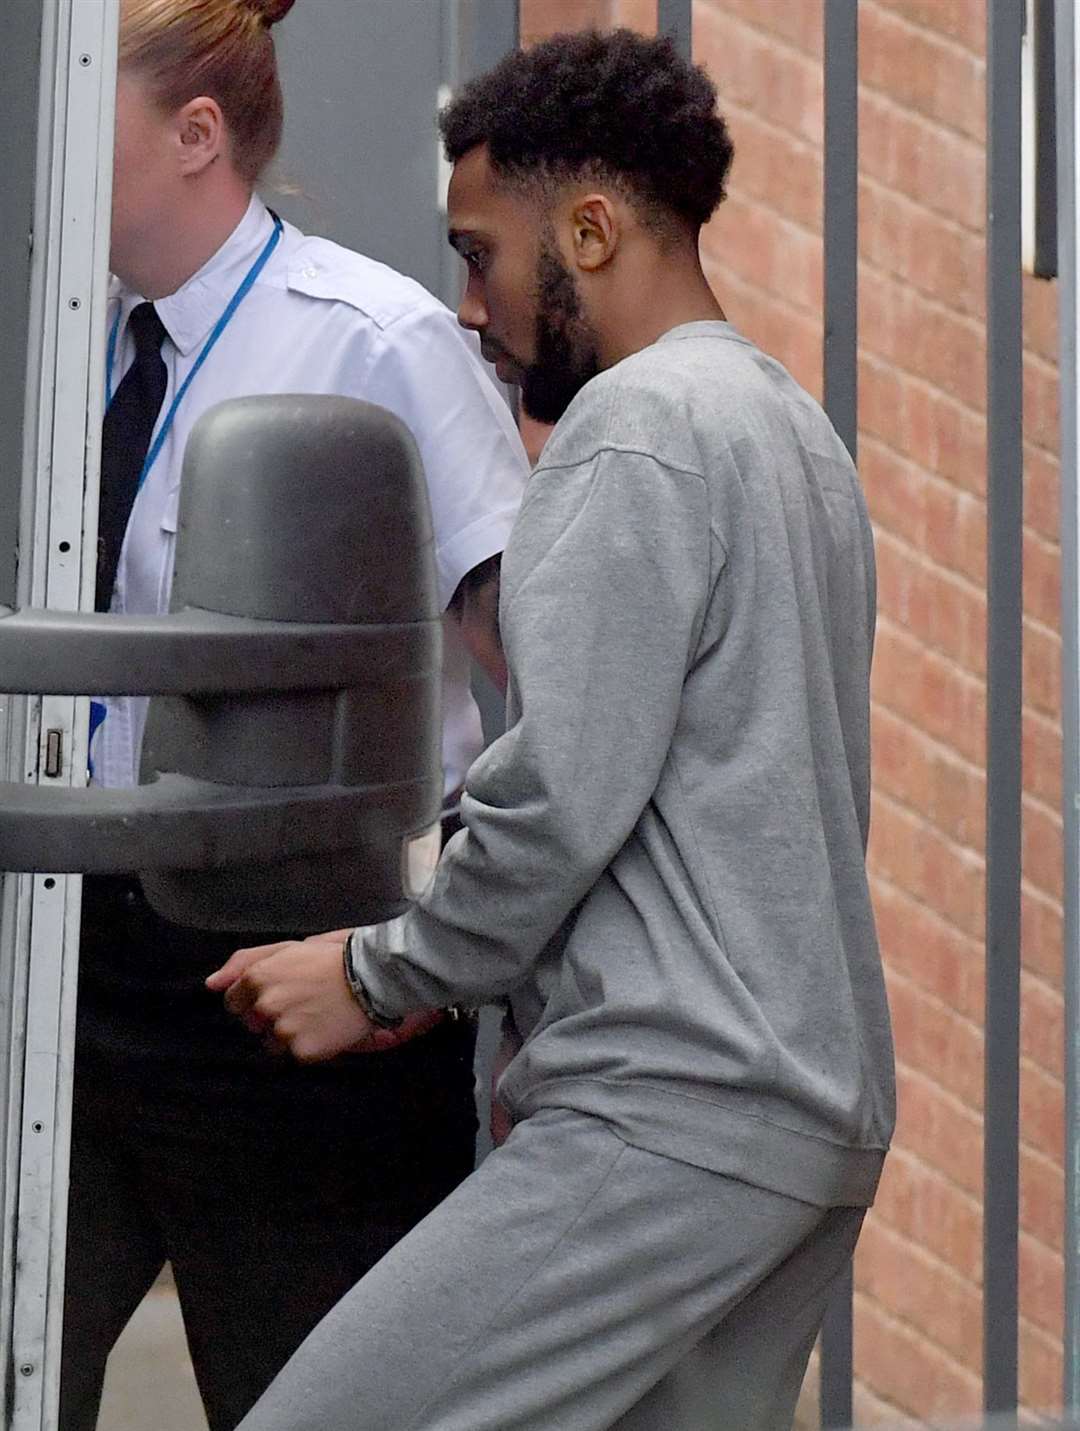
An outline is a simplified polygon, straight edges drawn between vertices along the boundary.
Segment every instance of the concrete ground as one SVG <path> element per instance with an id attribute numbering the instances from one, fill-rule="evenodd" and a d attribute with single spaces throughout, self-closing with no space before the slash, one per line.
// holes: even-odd
<path id="1" fill-rule="evenodd" d="M 149 1293 L 120 1338 L 109 1361 L 98 1431 L 144 1431 L 151 1425 L 158 1431 L 208 1431 L 189 1359 L 177 1300 L 171 1279 L 166 1272 Z"/>

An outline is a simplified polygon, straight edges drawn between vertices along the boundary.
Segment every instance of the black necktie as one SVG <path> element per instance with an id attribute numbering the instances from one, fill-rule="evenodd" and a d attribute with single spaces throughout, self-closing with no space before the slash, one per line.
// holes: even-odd
<path id="1" fill-rule="evenodd" d="M 166 331 L 151 302 L 142 302 L 133 309 L 128 320 L 135 344 L 135 357 L 111 400 L 103 421 L 95 610 L 109 610 L 125 530 L 137 492 L 140 476 L 167 384 L 167 370 L 160 350 Z"/>

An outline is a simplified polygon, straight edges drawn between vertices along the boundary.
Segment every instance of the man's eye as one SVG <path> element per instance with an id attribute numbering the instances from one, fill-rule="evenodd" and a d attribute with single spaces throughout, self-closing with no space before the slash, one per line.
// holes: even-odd
<path id="1" fill-rule="evenodd" d="M 477 251 L 473 250 L 465 253 L 463 256 L 465 262 L 471 271 L 479 273 L 483 272 L 487 262 L 487 254 L 482 251 Z"/>

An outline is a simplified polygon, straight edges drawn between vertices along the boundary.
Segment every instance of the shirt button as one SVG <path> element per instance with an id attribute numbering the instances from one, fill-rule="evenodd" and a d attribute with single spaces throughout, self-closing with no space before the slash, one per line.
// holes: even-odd
<path id="1" fill-rule="evenodd" d="M 314 279 L 317 275 L 317 270 L 314 266 L 308 265 L 303 270 L 303 277 L 310 279 Z"/>

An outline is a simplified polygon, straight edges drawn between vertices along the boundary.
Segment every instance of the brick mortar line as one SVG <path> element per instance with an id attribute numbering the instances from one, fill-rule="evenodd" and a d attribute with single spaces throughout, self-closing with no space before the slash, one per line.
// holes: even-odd
<path id="1" fill-rule="evenodd" d="M 892 1431 L 919 1431 L 920 1424 L 894 1400 L 882 1394 L 880 1388 L 876 1388 L 863 1376 L 856 1375 L 853 1379 L 853 1389 L 858 1388 L 862 1396 L 872 1403 L 871 1409 L 875 1413 L 888 1413 L 888 1422 L 880 1422 L 876 1421 L 872 1424 L 884 1424 Z"/>
<path id="2" fill-rule="evenodd" d="M 968 310 L 952 307 L 930 290 L 877 261 L 860 249 L 858 260 L 859 268 L 877 276 L 884 282 L 904 291 L 914 292 L 935 310 L 935 317 L 944 313 L 985 336 L 986 328 L 985 314 L 981 317 Z M 789 230 L 822 246 L 823 236 L 820 228 L 810 226 L 757 196 L 735 188 L 730 196 L 738 203 L 772 219 L 782 230 Z M 1037 350 L 1024 349 L 1034 359 L 1038 359 L 1057 373 L 1057 365 L 1042 357 Z M 909 206 L 929 215 L 935 213 L 902 195 Z M 900 192 L 880 183 L 879 192 L 896 195 Z M 860 225 L 860 234 L 865 230 Z"/>
<path id="3" fill-rule="evenodd" d="M 958 1290 L 971 1290 L 981 1293 L 983 1281 L 974 1279 L 959 1269 L 955 1263 L 950 1262 L 904 1231 L 883 1214 L 875 1218 L 876 1224 L 884 1229 L 886 1237 L 910 1249 L 919 1257 L 945 1272 L 949 1280 L 958 1284 Z M 1030 1248 L 1035 1248 L 1047 1254 L 1064 1270 L 1065 1260 L 1063 1251 L 1052 1246 L 1023 1227 L 1018 1227 L 1018 1241 Z M 1034 1332 L 1053 1338 L 1054 1330 L 1021 1309 L 1021 1320 L 1027 1323 Z M 974 1209 L 983 1212 L 983 1203 L 971 1198 Z M 1024 1288 L 1021 1282 L 1020 1297 L 1022 1303 Z"/>
<path id="4" fill-rule="evenodd" d="M 721 28 L 729 24 L 766 42 L 769 48 L 775 48 L 783 51 L 807 67 L 815 74 L 823 75 L 823 59 L 817 53 L 803 49 L 780 33 L 754 22 L 740 14 L 730 12 L 715 5 L 706 5 L 700 9 L 699 14 L 715 16 Z"/>
<path id="5" fill-rule="evenodd" d="M 1059 1075 L 1048 1069 L 1042 1064 L 1035 1060 L 1032 1056 L 1021 1051 L 1020 1058 L 1020 1069 L 1026 1068 L 1030 1071 L 1035 1071 L 1044 1076 L 1053 1086 L 1056 1090 L 1064 1091 L 1065 1084 L 1063 1076 Z"/>
<path id="6" fill-rule="evenodd" d="M 897 1052 L 896 1057 L 897 1070 L 915 1077 L 936 1091 L 953 1109 L 970 1119 L 982 1134 L 985 1127 L 986 1110 L 982 1104 L 976 1105 L 969 1102 L 948 1085 L 942 1082 L 919 1065 L 911 1063 Z M 1021 1054 L 1020 1068 L 1036 1071 L 1045 1075 L 1056 1088 L 1062 1087 L 1062 1081 L 1051 1076 L 1039 1065 L 1034 1063 L 1029 1056 Z M 1039 1145 L 1031 1142 L 1021 1131 L 1018 1147 L 1028 1153 L 1040 1152 Z M 1062 1165 L 1055 1159 L 1049 1158 L 1050 1165 L 1059 1173 L 1063 1172 Z M 951 1181 L 948 1172 L 937 1164 L 930 1164 Z"/>
<path id="7" fill-rule="evenodd" d="M 856 1286 L 854 1302 L 867 1304 L 868 1310 L 872 1310 L 894 1329 L 901 1331 L 904 1336 L 932 1353 L 932 1360 L 944 1362 L 958 1371 L 972 1386 L 981 1388 L 981 1377 L 970 1369 L 967 1364 L 943 1350 L 938 1342 L 930 1338 L 924 1331 L 896 1313 L 889 1305 Z M 902 1409 L 902 1415 L 913 1416 L 919 1414 L 909 1409 Z"/>
<path id="8" fill-rule="evenodd" d="M 1035 792 L 1024 788 L 1022 792 L 1022 802 L 1032 805 L 1041 814 L 1051 817 L 1059 829 L 1064 826 L 1060 809 L 1046 800 L 1040 795 Z"/>
<path id="9" fill-rule="evenodd" d="M 924 813 L 913 808 L 892 793 L 878 788 L 876 792 L 877 798 L 886 802 L 891 806 L 907 815 L 915 817 L 921 825 L 928 826 L 936 832 L 952 853 L 964 858 L 965 863 L 973 864 L 981 868 L 985 868 L 985 854 L 974 847 L 960 844 L 946 832 L 938 828 Z"/>
<path id="10" fill-rule="evenodd" d="M 907 988 L 918 992 L 939 1011 L 951 1014 L 972 1034 L 980 1038 L 985 1035 L 985 1025 L 974 1020 L 931 990 L 922 985 L 908 974 L 888 965 L 890 977 Z"/>
<path id="11" fill-rule="evenodd" d="M 970 595 L 983 597 L 985 603 L 985 588 L 954 568 L 943 566 L 900 533 L 876 520 L 873 524 L 878 542 L 903 548 L 901 555 L 910 558 L 911 564 L 919 569 L 938 576 L 944 581 L 966 591 Z M 1060 630 L 1044 621 L 1025 607 L 1023 613 L 1023 620 L 1041 633 L 1060 638 Z M 934 646 L 924 641 L 919 641 L 926 649 L 933 650 L 953 661 L 963 670 L 972 671 L 969 667 L 938 646 Z M 1038 533 L 1025 527 L 1025 533 L 1034 539 Z M 1053 717 L 1043 715 L 1049 724 L 1054 725 Z M 1037 708 L 1031 707 L 1034 713 L 1040 713 Z M 979 672 L 971 671 L 974 676 L 979 677 Z"/>
<path id="12" fill-rule="evenodd" d="M 858 180 L 871 186 L 878 192 L 893 196 L 905 206 L 927 216 L 952 231 L 952 236 L 976 240 L 985 234 L 985 223 L 982 229 L 973 229 L 954 217 L 935 208 L 904 190 L 888 184 L 875 171 L 859 165 Z M 810 157 L 820 169 L 823 164 L 823 145 L 814 143 L 768 118 L 762 111 L 749 108 L 735 101 L 725 102 L 721 97 L 725 117 L 736 116 L 741 120 L 748 120 L 767 134 L 784 140 L 805 152 L 804 157 Z M 809 230 L 820 236 L 820 228 Z M 738 146 L 736 146 L 736 162 L 738 157 Z"/>
<path id="13" fill-rule="evenodd" d="M 805 152 L 805 156 L 811 159 L 819 168 L 823 168 L 823 136 L 821 143 L 813 142 L 794 130 L 789 129 L 769 118 L 761 110 L 749 108 L 735 100 L 726 101 L 718 86 L 719 107 L 726 120 L 730 120 L 733 115 L 750 120 L 770 135 L 783 138 Z M 736 143 L 736 163 L 738 156 L 738 147 Z"/>
<path id="14" fill-rule="evenodd" d="M 950 934 L 959 936 L 965 943 L 973 946 L 963 957 L 980 960 L 984 946 L 984 941 L 961 929 L 950 921 L 938 910 L 921 902 L 910 891 L 886 874 L 876 872 L 873 877 L 873 883 L 885 886 L 889 892 L 899 896 L 909 903 L 932 916 Z"/>
<path id="15" fill-rule="evenodd" d="M 1053 983 L 1038 971 L 1025 967 L 1021 967 L 1021 979 L 1022 987 L 1025 980 L 1039 986 L 1048 994 L 1055 996 L 1059 1002 L 1064 1002 L 1064 992 L 1061 985 Z"/>
<path id="16" fill-rule="evenodd" d="M 727 285 L 738 291 L 758 295 L 768 299 L 770 306 L 779 310 L 782 317 L 784 313 L 795 315 L 810 322 L 817 328 L 823 327 L 823 317 L 820 310 L 802 307 L 774 291 L 747 280 L 725 268 Z M 710 258 L 706 254 L 704 266 L 707 278 L 709 269 L 721 261 L 710 263 Z"/>
<path id="17" fill-rule="evenodd" d="M 895 447 L 884 438 L 867 428 L 860 428 L 859 435 L 860 448 L 865 445 L 877 448 L 902 462 L 907 467 L 936 487 L 944 489 L 984 510 L 986 506 L 985 498 L 936 471 L 921 464 L 907 452 Z M 1026 521 L 1023 530 L 1037 536 L 1053 550 L 1060 550 L 1060 544 L 1045 535 L 1040 528 Z M 1030 447 L 1033 453 L 1042 454 L 1045 450 L 1025 439 L 1025 448 Z"/>
<path id="18" fill-rule="evenodd" d="M 868 84 L 860 79 L 859 87 L 860 95 L 868 95 L 881 102 L 884 107 L 895 114 L 901 115 L 913 121 L 918 127 L 936 132 L 942 130 L 964 147 L 971 151 L 970 158 L 978 160 L 980 169 L 986 170 L 986 147 L 985 143 L 952 129 L 942 121 L 935 121 L 916 110 L 910 108 L 888 92 Z M 961 221 L 961 227 L 967 227 Z"/>
<path id="19" fill-rule="evenodd" d="M 1058 552 L 1060 555 L 1060 541 L 1056 542 L 1042 533 L 1036 528 L 1031 528 L 1029 533 L 1033 539 L 1040 543 L 1049 553 Z M 1025 524 L 1026 528 L 1030 524 Z"/>
<path id="20" fill-rule="evenodd" d="M 973 231 L 959 221 L 932 208 L 913 197 L 904 190 L 889 185 L 872 170 L 860 167 L 858 174 L 859 181 L 873 187 L 876 191 L 896 198 L 906 207 L 931 217 L 935 221 L 951 231 L 951 238 L 976 239 L 980 231 Z"/>
<path id="21" fill-rule="evenodd" d="M 968 664 L 947 648 L 933 643 L 928 638 L 913 634 L 910 639 L 924 651 L 930 651 L 956 670 L 971 678 L 982 690 L 987 691 L 987 682 L 986 671 Z M 878 626 L 883 621 L 890 621 L 890 615 L 878 605 Z M 892 622 L 900 630 L 912 631 L 910 627 L 900 627 L 900 622 Z M 1023 695 L 1021 695 L 1021 710 L 1023 710 Z"/>
<path id="22" fill-rule="evenodd" d="M 942 577 L 946 582 L 970 595 L 986 599 L 986 588 L 956 569 L 942 564 L 935 558 L 926 553 L 924 549 L 910 541 L 905 535 L 879 522 L 874 522 L 875 527 L 886 544 L 901 546 L 904 550 L 904 555 L 910 556 L 913 565 Z"/>
<path id="23" fill-rule="evenodd" d="M 981 139 L 941 117 L 930 115 L 897 97 L 895 93 L 869 80 L 860 71 L 859 84 L 859 96 L 869 96 L 886 101 L 891 109 L 908 116 L 937 131 L 941 131 L 956 139 L 974 147 L 978 153 L 985 154 L 985 136 Z"/>
<path id="24" fill-rule="evenodd" d="M 905 1159 L 945 1185 L 948 1191 L 957 1193 L 973 1205 L 973 1210 L 986 1216 L 986 1183 L 980 1181 L 979 1193 L 974 1193 L 938 1163 L 931 1162 L 907 1143 L 895 1141 L 885 1156 L 885 1166 L 896 1153 L 903 1153 Z M 961 1113 L 978 1125 L 980 1133 L 985 1121 L 982 1110 L 974 1110 L 948 1090 L 918 1069 L 901 1059 L 897 1059 L 897 1066 L 938 1092 Z M 1028 1156 L 1048 1165 L 1050 1170 L 1063 1177 L 1062 1166 L 1020 1138 L 1020 1149 Z M 1048 1242 L 1044 1242 L 1022 1225 L 1018 1232 L 1049 1252 L 1057 1251 Z"/>
<path id="25" fill-rule="evenodd" d="M 1036 899 L 1040 903 L 1051 908 L 1053 912 L 1059 915 L 1063 914 L 1063 905 L 1061 901 L 1040 888 L 1031 884 L 1030 880 L 1022 873 L 1021 884 L 1021 891 Z"/>
<path id="26" fill-rule="evenodd" d="M 985 853 L 976 846 L 958 845 L 946 829 L 925 811 L 907 802 L 878 784 L 875 788 L 875 796 L 880 799 L 887 799 L 892 806 L 917 819 L 920 824 L 950 843 L 956 849 L 967 851 L 977 859 L 981 864 L 985 863 Z"/>
<path id="27" fill-rule="evenodd" d="M 752 209 L 772 219 L 781 229 L 794 232 L 798 237 L 810 239 L 818 248 L 824 244 L 821 229 L 808 226 L 780 209 L 776 209 L 759 198 L 735 187 L 730 192 L 725 204 L 737 203 Z M 722 206 L 719 212 L 724 213 Z"/>
<path id="28" fill-rule="evenodd" d="M 967 313 L 951 307 L 928 291 L 910 282 L 903 283 L 901 277 L 860 253 L 858 266 L 901 292 L 914 292 L 930 310 L 928 318 L 946 316 L 953 319 L 972 337 L 986 339 L 986 323 Z M 864 339 L 859 339 L 859 351 L 876 359 L 881 365 L 919 382 L 985 424 L 987 409 L 970 404 L 915 370 L 904 366 L 900 360 L 890 358 Z M 793 301 L 785 294 L 743 276 L 721 255 L 710 254 L 706 245 L 706 265 L 721 269 L 745 289 L 767 296 L 778 306 L 823 322 L 821 311 Z M 737 193 L 738 202 L 773 219 L 780 226 L 821 243 L 821 234 L 753 196 Z M 1033 348 L 1022 346 L 1022 358 L 1047 378 L 1059 379 L 1059 366 Z M 1059 457 L 1058 448 L 1044 445 L 1025 433 L 1023 441 L 1036 451 Z"/>
<path id="29" fill-rule="evenodd" d="M 923 1244 L 896 1227 L 887 1218 L 878 1217 L 875 1224 L 882 1228 L 886 1237 L 893 1242 L 899 1244 L 916 1257 L 922 1259 L 928 1265 L 925 1270 L 943 1272 L 947 1280 L 955 1284 L 955 1290 L 960 1291 L 980 1293 L 982 1289 L 982 1282 L 975 1280 L 959 1270 L 955 1265 L 929 1249 Z"/>
<path id="30" fill-rule="evenodd" d="M 985 779 L 986 769 L 920 726 L 912 722 L 910 718 L 899 712 L 885 702 L 875 700 L 873 704 L 878 707 L 898 723 L 917 732 L 921 740 L 932 747 L 935 753 L 961 768 L 963 773 Z"/>
<path id="31" fill-rule="evenodd" d="M 912 1164 L 916 1170 L 941 1183 L 950 1191 L 962 1198 L 969 1206 L 968 1210 L 981 1215 L 983 1211 L 983 1202 L 966 1188 L 952 1180 L 948 1175 L 935 1165 L 927 1162 L 918 1154 L 904 1144 L 893 1144 L 887 1155 L 887 1164 L 890 1159 L 898 1159 L 907 1164 Z M 872 1215 L 879 1216 L 893 1228 L 896 1224 L 879 1212 L 876 1203 L 872 1211 Z"/>
<path id="32" fill-rule="evenodd" d="M 874 1307 L 890 1322 L 910 1332 L 914 1332 L 919 1340 L 933 1347 L 942 1358 L 973 1376 L 978 1376 L 957 1355 L 944 1349 L 940 1341 L 934 1340 L 921 1328 L 899 1313 L 891 1303 L 885 1302 L 864 1287 L 856 1284 L 855 1293 L 856 1298 Z M 1037 1342 L 1045 1343 L 1046 1347 L 1060 1354 L 1062 1345 L 1060 1332 L 1055 1333 L 1035 1320 L 1020 1307 L 1018 1323 Z M 981 1290 L 981 1284 L 970 1284 L 977 1290 Z"/>
<path id="33" fill-rule="evenodd" d="M 959 662 L 910 634 L 910 629 L 894 620 L 887 611 L 878 610 L 877 625 L 879 630 L 883 628 L 900 637 L 910 645 L 918 647 L 921 651 L 928 652 L 942 660 L 951 670 L 953 674 L 960 677 L 985 694 L 987 681 Z M 1025 704 L 1021 709 L 1039 710 Z"/>
<path id="34" fill-rule="evenodd" d="M 894 1140 L 886 1156 L 886 1168 L 889 1160 L 898 1156 L 921 1174 L 942 1184 L 948 1191 L 957 1195 L 981 1218 L 985 1215 L 985 1185 L 981 1183 L 979 1195 L 957 1181 L 948 1170 L 935 1163 L 929 1161 L 908 1144 Z M 1023 1152 L 1060 1177 L 1064 1174 L 1061 1165 L 1037 1149 L 1020 1141 Z M 952 1101 L 949 1091 L 898 1058 L 898 1066 L 915 1075 Z M 1052 1253 L 1058 1253 L 1055 1248 L 1021 1225 L 1018 1230 L 1019 1236 Z M 973 1113 L 969 1107 L 961 1102 L 959 1106 L 963 1113 L 971 1116 L 973 1121 L 982 1127 L 985 1121 L 981 1113 Z M 897 1225 L 880 1213 L 881 1220 L 895 1229 Z"/>
<path id="35" fill-rule="evenodd" d="M 1038 633 L 1052 637 L 1060 643 L 1061 639 L 1060 629 L 1045 622 L 1025 609 L 1023 615 L 1024 622 L 1034 628 Z"/>
<path id="36" fill-rule="evenodd" d="M 877 364 L 885 370 L 899 373 L 916 385 L 955 407 L 963 413 L 976 419 L 985 427 L 987 420 L 986 408 L 974 407 L 947 390 L 936 385 L 923 375 L 903 366 L 898 362 L 889 359 L 865 343 L 859 342 L 859 354 Z M 1057 448 L 1038 442 L 1026 432 L 1023 438 L 1025 445 L 1038 453 L 1051 456 L 1060 463 L 1060 454 Z M 1037 362 L 1044 362 L 1037 353 L 1025 348 L 1023 354 L 1025 359 L 1030 358 Z M 1052 364 L 1046 364 L 1055 375 L 1059 370 Z M 971 491 L 967 487 L 960 490 Z"/>
<path id="37" fill-rule="evenodd" d="M 985 1022 L 979 1022 L 973 1019 L 913 977 L 890 964 L 885 964 L 890 977 L 910 990 L 916 991 L 941 1012 L 950 1013 L 972 1034 L 982 1040 L 985 1035 Z M 1020 1065 L 1045 1075 L 1056 1088 L 1064 1090 L 1064 1078 L 1057 1070 L 1029 1054 L 1021 1051 Z M 983 1104 L 972 1105 L 983 1113 Z M 1060 1165 L 1050 1159 L 1051 1164 L 1060 1169 Z"/>
<path id="38" fill-rule="evenodd" d="M 969 851 L 981 862 L 985 864 L 985 848 L 958 844 L 944 827 L 927 812 L 907 803 L 875 781 L 873 787 L 875 795 L 888 798 L 895 807 L 915 816 L 924 824 L 947 840 L 956 848 Z M 1061 822 L 1060 811 L 1026 788 L 1021 792 L 1023 810 L 1024 803 L 1034 807 L 1037 812 L 1052 817 L 1057 827 Z M 1063 912 L 1063 903 L 1053 894 L 1022 876 L 1022 889 L 1026 881 L 1030 893 L 1037 894 L 1058 913 Z M 898 722 L 922 734 L 922 728 L 914 724 L 900 712 L 880 701 L 874 703 Z M 875 866 L 875 876 L 896 889 L 904 889 L 877 871 Z M 1060 991 L 1059 987 L 1044 979 L 1047 989 Z M 971 765 L 959 752 L 954 752 L 965 765 Z M 985 776 L 980 766 L 973 766 L 974 771 Z M 943 746 L 944 751 L 954 754 L 951 747 Z M 961 928 L 949 922 L 950 930 Z"/>
<path id="39" fill-rule="evenodd" d="M 920 913 L 927 914 L 950 934 L 958 937 L 966 947 L 959 955 L 962 960 L 981 971 L 984 967 L 983 952 L 984 942 L 956 928 L 935 909 L 921 902 L 908 890 L 884 873 L 876 872 L 873 878 L 874 885 L 884 887 L 890 895 L 917 908 Z M 1021 1000 L 1026 986 L 1034 985 L 1063 1005 L 1064 996 L 1061 985 L 1052 982 L 1038 970 L 1021 965 Z M 884 964 L 893 974 L 929 994 L 968 1022 L 973 1022 L 954 1005 L 945 1000 L 927 985 L 921 983 L 916 975 L 907 974 L 886 959 Z M 1048 1165 L 1060 1170 L 1060 1166 L 1046 1155 L 1039 1155 Z M 1060 1077 L 1055 1069 L 1038 1064 L 1055 1077 Z"/>
<path id="40" fill-rule="evenodd" d="M 932 36 L 937 44 L 967 58 L 973 59 L 985 71 L 985 57 L 983 53 L 969 49 L 966 45 L 943 32 L 930 26 L 923 26 L 896 11 L 889 6 L 882 5 L 879 0 L 862 0 L 867 9 L 888 17 L 888 21 L 908 31 L 919 34 Z"/>

